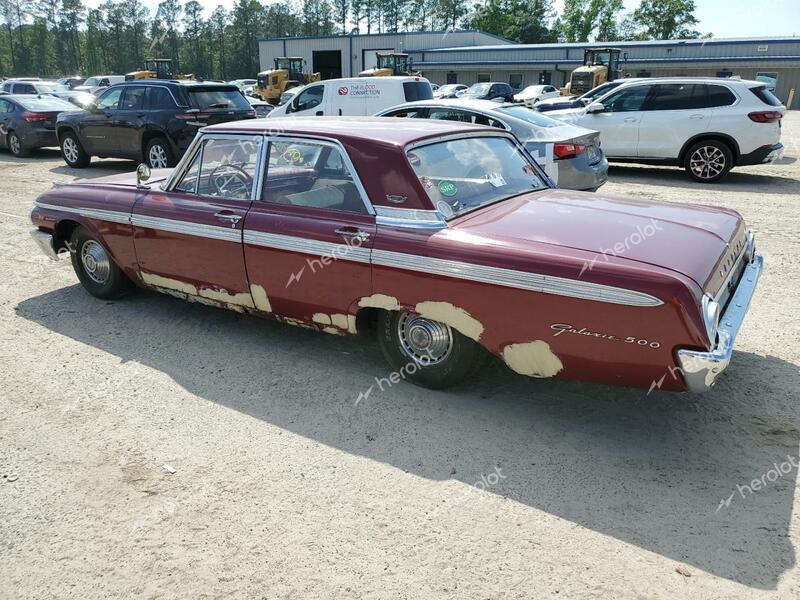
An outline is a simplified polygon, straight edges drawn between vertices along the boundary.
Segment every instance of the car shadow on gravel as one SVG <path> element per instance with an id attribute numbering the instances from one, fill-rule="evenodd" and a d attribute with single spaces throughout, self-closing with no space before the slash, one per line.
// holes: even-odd
<path id="1" fill-rule="evenodd" d="M 427 479 L 463 481 L 463 494 L 441 496 L 427 514 L 432 527 L 441 527 L 462 502 L 480 503 L 484 493 L 518 502 L 681 563 L 756 589 L 774 589 L 781 575 L 796 564 L 789 534 L 798 468 L 783 465 L 798 460 L 800 388 L 799 367 L 775 357 L 736 351 L 731 369 L 708 395 L 694 396 L 523 378 L 494 361 L 468 383 L 448 391 L 429 391 L 404 382 L 392 383 L 389 370 L 371 343 L 331 336 L 144 292 L 116 302 L 97 301 L 75 285 L 23 301 L 15 308 L 18 315 L 45 328 L 119 357 L 121 362 L 134 361 L 164 373 L 191 393 L 337 449 L 385 463 Z"/>
<path id="2" fill-rule="evenodd" d="M 700 192 L 706 191 L 715 192 L 733 191 L 738 192 L 745 192 L 749 191 L 758 194 L 777 194 L 784 195 L 792 192 L 786 188 L 794 187 L 800 194 L 800 181 L 794 177 L 777 175 L 773 173 L 756 174 L 735 170 L 731 170 L 724 180 L 713 184 L 705 184 L 692 180 L 683 169 L 676 168 L 621 164 L 612 164 L 609 169 L 609 178 L 617 183 L 643 184 L 676 188 L 689 189 Z M 698 200 L 703 196 L 698 196 Z"/>

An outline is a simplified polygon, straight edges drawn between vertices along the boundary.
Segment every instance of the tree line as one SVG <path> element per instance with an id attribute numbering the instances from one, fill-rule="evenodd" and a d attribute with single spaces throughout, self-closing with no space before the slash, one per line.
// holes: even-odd
<path id="1" fill-rule="evenodd" d="M 699 37 L 694 0 L 642 0 L 636 9 L 626 13 L 622 0 L 566 0 L 560 14 L 555 13 L 554 0 L 281 0 L 266 5 L 258 0 L 237 0 L 230 11 L 219 5 L 207 18 L 199 1 L 163 0 L 153 13 L 138 0 L 106 0 L 95 8 L 87 8 L 81 0 L 0 0 L 0 76 L 53 76 L 77 74 L 122 74 L 140 68 L 145 58 L 172 58 L 174 73 L 192 73 L 211 79 L 253 78 L 259 69 L 258 39 L 278 37 L 465 29 L 479 29 L 523 43 L 575 42 Z"/>

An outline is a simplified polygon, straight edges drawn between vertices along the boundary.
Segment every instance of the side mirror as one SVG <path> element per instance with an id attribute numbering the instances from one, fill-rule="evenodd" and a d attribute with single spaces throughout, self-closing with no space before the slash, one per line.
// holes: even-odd
<path id="1" fill-rule="evenodd" d="M 586 113 L 591 114 L 603 112 L 605 110 L 605 106 L 600 102 L 594 102 L 589 104 L 586 108 Z"/>
<path id="2" fill-rule="evenodd" d="M 149 189 L 149 186 L 143 184 L 150 179 L 151 175 L 151 168 L 146 164 L 142 163 L 138 165 L 136 172 L 137 180 L 137 188 L 144 189 Z"/>

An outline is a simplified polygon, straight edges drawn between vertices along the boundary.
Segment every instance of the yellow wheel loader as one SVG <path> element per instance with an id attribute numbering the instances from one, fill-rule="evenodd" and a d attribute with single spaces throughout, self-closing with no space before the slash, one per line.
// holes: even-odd
<path id="1" fill-rule="evenodd" d="M 359 77 L 380 76 L 396 76 L 400 75 L 413 76 L 420 76 L 420 73 L 412 71 L 408 53 L 388 53 L 376 52 L 377 66 L 371 69 L 365 70 L 359 73 Z"/>
<path id="2" fill-rule="evenodd" d="M 575 69 L 571 74 L 570 80 L 565 87 L 560 90 L 562 96 L 581 95 L 603 83 L 619 78 L 621 74 L 620 65 L 620 48 L 586 48 L 584 52 L 584 58 L 583 65 Z"/>
<path id="3" fill-rule="evenodd" d="M 141 70 L 128 73 L 124 76 L 126 81 L 146 79 L 192 80 L 196 77 L 192 74 L 187 74 L 177 75 L 172 72 L 172 59 L 145 59 L 142 71 Z"/>
<path id="4" fill-rule="evenodd" d="M 257 76 L 257 81 L 252 90 L 265 101 L 274 105 L 278 105 L 281 95 L 288 89 L 321 80 L 321 73 L 304 73 L 305 60 L 300 57 L 280 57 L 274 59 L 274 69 L 260 72 Z"/>

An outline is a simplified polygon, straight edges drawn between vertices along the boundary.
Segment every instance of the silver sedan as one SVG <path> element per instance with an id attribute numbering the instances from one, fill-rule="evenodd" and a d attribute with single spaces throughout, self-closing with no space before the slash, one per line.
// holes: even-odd
<path id="1" fill-rule="evenodd" d="M 374 116 L 436 119 L 459 121 L 496 127 L 510 131 L 521 141 L 559 188 L 594 191 L 607 181 L 608 163 L 600 147 L 600 137 L 598 132 L 552 119 L 522 105 L 485 100 L 458 99 L 426 100 L 401 104 L 379 112 Z"/>

